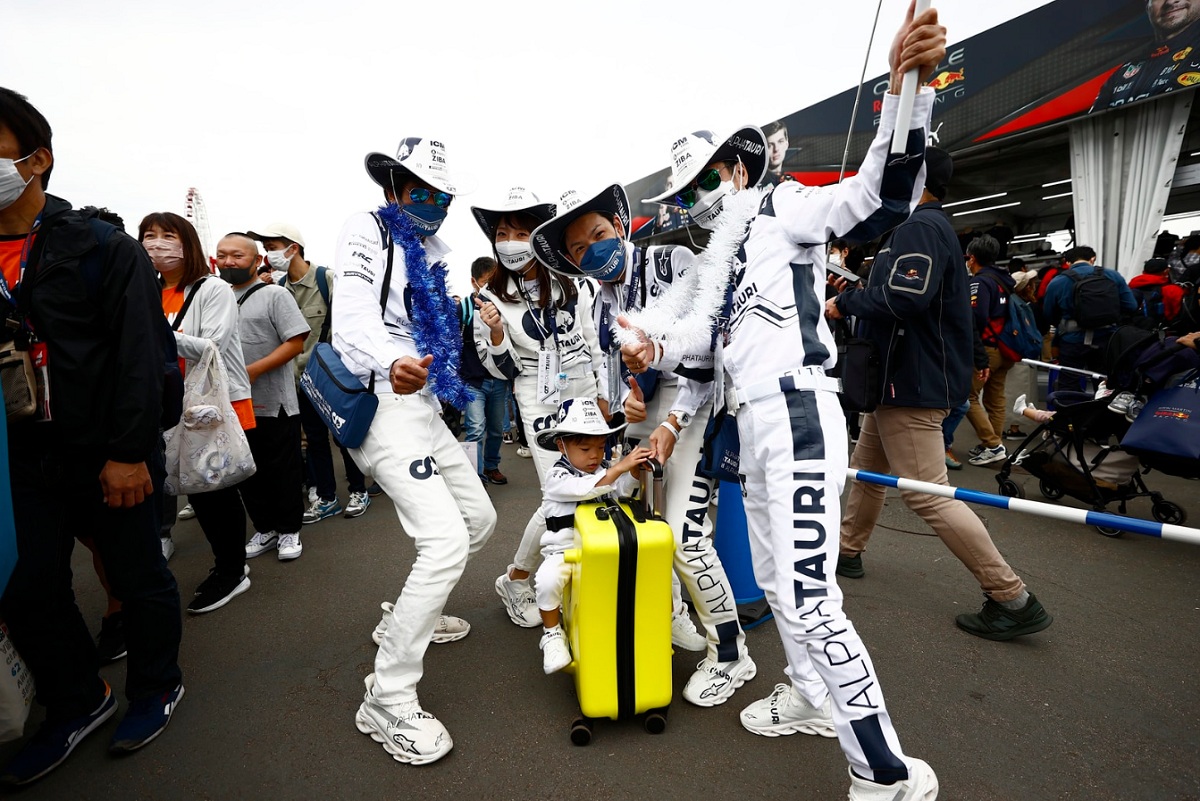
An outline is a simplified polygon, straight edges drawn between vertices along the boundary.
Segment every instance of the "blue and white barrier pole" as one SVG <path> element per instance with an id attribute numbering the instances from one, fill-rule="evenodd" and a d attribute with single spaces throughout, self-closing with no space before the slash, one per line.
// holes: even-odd
<path id="1" fill-rule="evenodd" d="M 982 505 L 1094 526 L 1102 526 L 1164 539 L 1200 545 L 1200 529 L 1143 520 L 1115 514 L 1060 506 L 973 490 L 941 485 L 862 470 L 848 469 L 847 474 L 850 479 L 909 491 L 939 496 Z"/>

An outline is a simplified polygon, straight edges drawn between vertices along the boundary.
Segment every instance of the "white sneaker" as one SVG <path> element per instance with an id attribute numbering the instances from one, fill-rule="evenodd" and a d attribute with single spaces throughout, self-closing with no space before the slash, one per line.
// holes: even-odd
<path id="1" fill-rule="evenodd" d="M 572 658 L 567 639 L 561 625 L 557 625 L 552 628 L 546 628 L 539 642 L 539 646 L 543 653 L 543 670 L 548 675 L 562 670 L 571 664 Z"/>
<path id="2" fill-rule="evenodd" d="M 372 634 L 372 640 L 377 645 L 381 644 L 382 639 L 388 627 L 394 608 L 394 603 L 384 601 L 380 604 L 383 614 L 380 621 L 377 625 Z"/>
<path id="3" fill-rule="evenodd" d="M 164 559 L 164 561 L 168 561 L 177 549 L 171 537 L 160 537 L 160 542 Z"/>
<path id="4" fill-rule="evenodd" d="M 310 505 L 319 499 L 317 487 L 313 486 L 308 488 L 307 498 Z"/>
<path id="5" fill-rule="evenodd" d="M 831 701 L 828 697 L 820 709 L 813 707 L 789 684 L 779 683 L 769 696 L 747 706 L 739 715 L 744 728 L 753 733 L 770 737 L 800 733 L 828 738 L 836 737 L 831 710 Z"/>
<path id="6" fill-rule="evenodd" d="M 1003 443 L 991 448 L 984 448 L 976 455 L 972 456 L 969 460 L 970 465 L 980 466 L 1007 459 L 1007 452 Z"/>
<path id="7" fill-rule="evenodd" d="M 850 771 L 851 785 L 848 798 L 851 801 L 933 801 L 937 798 L 939 787 L 938 781 L 931 767 L 924 760 L 908 757 L 909 779 L 889 785 L 880 784 L 861 778 Z"/>
<path id="8" fill-rule="evenodd" d="M 719 663 L 706 658 L 697 665 L 697 669 L 684 687 L 682 695 L 685 700 L 697 706 L 710 707 L 722 704 L 730 698 L 738 688 L 757 674 L 756 665 L 748 654 L 735 661 Z"/>
<path id="9" fill-rule="evenodd" d="M 278 534 L 278 558 L 281 562 L 295 559 L 301 556 L 303 547 L 299 533 Z"/>
<path id="10" fill-rule="evenodd" d="M 193 507 L 189 502 L 178 512 L 177 517 L 180 520 L 184 520 L 193 519 L 196 515 Z"/>
<path id="11" fill-rule="evenodd" d="M 702 652 L 706 650 L 708 645 L 706 637 L 699 633 L 695 625 L 686 610 L 672 619 L 672 645 L 680 649 L 695 652 Z"/>
<path id="12" fill-rule="evenodd" d="M 432 643 L 445 643 L 457 641 L 466 637 L 472 627 L 468 622 L 458 617 L 442 614 L 438 619 L 431 639 Z M 381 608 L 384 614 L 372 634 L 372 639 L 376 645 L 380 644 L 389 624 L 394 608 L 394 604 L 390 602 L 381 602 Z"/>
<path id="13" fill-rule="evenodd" d="M 532 453 L 530 448 L 525 446 L 519 446 L 516 452 L 519 457 L 524 458 L 532 458 Z"/>
<path id="14" fill-rule="evenodd" d="M 372 694 L 375 680 L 374 674 L 369 674 L 365 681 L 367 689 L 364 699 L 355 716 L 355 723 L 360 732 L 368 735 L 383 746 L 384 750 L 399 762 L 417 765 L 429 764 L 446 755 L 453 747 L 452 738 L 442 723 L 434 716 L 421 708 L 417 699 L 392 707 L 386 708 L 375 702 Z"/>
<path id="15" fill-rule="evenodd" d="M 255 532 L 252 538 L 245 546 L 245 553 L 247 558 L 253 558 L 277 547 L 279 539 L 279 535 L 275 532 Z"/>
<path id="16" fill-rule="evenodd" d="M 469 623 L 463 619 L 454 616 L 442 614 L 438 619 L 431 639 L 432 643 L 446 643 L 458 641 L 466 637 L 470 631 L 471 627 Z"/>
<path id="17" fill-rule="evenodd" d="M 365 513 L 371 502 L 370 498 L 366 491 L 360 492 L 351 492 L 343 516 L 346 518 L 355 518 L 360 516 Z"/>
<path id="18" fill-rule="evenodd" d="M 537 607 L 536 597 L 529 578 L 518 580 L 510 579 L 508 571 L 497 578 L 495 584 L 496 591 L 503 601 L 510 620 L 517 626 L 529 628 L 534 628 L 542 625 L 541 617 Z"/>

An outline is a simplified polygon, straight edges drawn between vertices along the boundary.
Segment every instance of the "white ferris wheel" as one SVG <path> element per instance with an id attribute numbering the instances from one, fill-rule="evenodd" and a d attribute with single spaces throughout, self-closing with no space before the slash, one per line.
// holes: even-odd
<path id="1" fill-rule="evenodd" d="M 198 234 L 205 256 L 211 259 L 211 233 L 205 204 L 198 190 L 194 187 L 190 187 L 187 192 L 186 213 L 186 218 L 192 223 Z"/>

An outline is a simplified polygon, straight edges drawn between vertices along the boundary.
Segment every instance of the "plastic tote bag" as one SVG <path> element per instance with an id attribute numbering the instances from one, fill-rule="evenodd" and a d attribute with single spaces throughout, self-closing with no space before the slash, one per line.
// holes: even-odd
<path id="1" fill-rule="evenodd" d="M 7 627 L 0 623 L 0 655 L 4 663 L 0 667 L 0 743 L 16 740 L 22 736 L 34 693 L 34 683 L 32 675 L 27 669 L 8 635 Z"/>
<path id="2" fill-rule="evenodd" d="M 229 381 L 225 366 L 215 345 L 210 343 L 194 369 L 189 370 L 185 381 L 182 418 L 179 424 L 164 434 L 168 475 L 165 484 L 165 492 L 174 495 L 188 495 L 214 491 L 238 484 L 255 473 L 256 468 L 248 442 L 231 404 L 228 391 Z"/>

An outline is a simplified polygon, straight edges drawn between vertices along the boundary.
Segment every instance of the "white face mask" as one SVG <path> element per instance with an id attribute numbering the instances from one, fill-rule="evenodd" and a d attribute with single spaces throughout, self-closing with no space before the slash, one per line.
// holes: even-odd
<path id="1" fill-rule="evenodd" d="M 32 153 L 20 159 L 0 159 L 0 210 L 6 209 L 19 199 L 35 176 L 31 175 L 29 181 L 23 180 L 15 164 L 30 158 Z"/>
<path id="2" fill-rule="evenodd" d="M 733 180 L 721 182 L 716 188 L 706 193 L 700 194 L 694 206 L 687 210 L 690 217 L 695 223 L 708 230 L 713 229 L 723 209 L 723 200 L 726 195 L 734 192 Z"/>
<path id="3" fill-rule="evenodd" d="M 531 244 L 527 241 L 504 241 L 495 243 L 495 247 L 500 264 L 510 271 L 519 272 L 529 261 L 532 256 Z"/>
<path id="4" fill-rule="evenodd" d="M 273 270 L 280 271 L 286 271 L 291 261 L 291 257 L 286 255 L 289 248 L 282 250 L 267 251 L 265 255 L 266 260 Z"/>
<path id="5" fill-rule="evenodd" d="M 840 267 L 842 266 L 842 257 L 840 253 L 836 251 L 832 251 L 834 252 L 829 253 L 827 260 L 829 264 Z"/>

